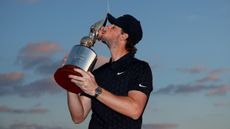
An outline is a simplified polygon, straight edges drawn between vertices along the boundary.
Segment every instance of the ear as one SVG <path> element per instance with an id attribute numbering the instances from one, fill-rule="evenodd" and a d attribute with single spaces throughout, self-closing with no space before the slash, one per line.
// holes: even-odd
<path id="1" fill-rule="evenodd" d="M 123 33 L 122 35 L 122 39 L 125 40 L 130 36 L 126 33 Z"/>

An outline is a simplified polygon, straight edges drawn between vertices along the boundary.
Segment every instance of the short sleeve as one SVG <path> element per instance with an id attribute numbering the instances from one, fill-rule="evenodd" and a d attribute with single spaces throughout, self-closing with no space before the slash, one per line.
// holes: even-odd
<path id="1" fill-rule="evenodd" d="M 136 90 L 140 91 L 144 93 L 145 93 L 148 97 L 153 89 L 152 82 L 153 78 L 152 80 L 152 72 L 150 67 L 148 63 L 144 62 L 139 62 L 141 63 L 135 64 L 135 65 L 133 69 L 134 69 L 132 73 L 132 77 L 130 81 L 129 90 L 129 91 L 132 90 Z"/>

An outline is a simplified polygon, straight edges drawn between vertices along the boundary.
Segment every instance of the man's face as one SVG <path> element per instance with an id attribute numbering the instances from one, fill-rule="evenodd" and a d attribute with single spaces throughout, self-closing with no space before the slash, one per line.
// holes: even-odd
<path id="1" fill-rule="evenodd" d="M 111 25 L 109 25 L 105 27 L 102 27 L 99 32 L 99 38 L 102 40 L 106 42 L 114 42 L 120 40 L 120 36 L 122 35 L 122 29 L 119 27 L 113 24 Z"/>

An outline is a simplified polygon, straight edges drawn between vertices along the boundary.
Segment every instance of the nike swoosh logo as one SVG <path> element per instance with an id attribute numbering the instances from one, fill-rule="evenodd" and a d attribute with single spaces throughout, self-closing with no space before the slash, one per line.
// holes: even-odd
<path id="1" fill-rule="evenodd" d="M 139 83 L 139 87 L 146 88 L 147 86 L 140 84 Z"/>
<path id="2" fill-rule="evenodd" d="M 124 71 L 122 72 L 118 72 L 117 75 L 120 75 L 124 73 Z"/>

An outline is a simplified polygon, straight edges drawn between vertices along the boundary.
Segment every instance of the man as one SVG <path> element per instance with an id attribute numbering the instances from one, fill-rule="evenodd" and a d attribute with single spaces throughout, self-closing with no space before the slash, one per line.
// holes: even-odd
<path id="1" fill-rule="evenodd" d="M 142 29 L 139 21 L 131 15 L 124 15 L 115 19 L 110 13 L 107 17 L 111 25 L 102 27 L 99 32 L 99 38 L 106 43 L 111 53 L 111 57 L 110 62 L 105 64 L 91 73 L 78 69 L 73 69 L 82 75 L 82 77 L 70 75 L 71 81 L 81 88 L 84 93 L 79 95 L 69 92 L 67 93 L 69 110 L 73 121 L 76 123 L 82 123 L 92 109 L 92 114 L 88 129 L 141 129 L 142 121 L 142 116 L 150 94 L 152 90 L 152 73 L 148 63 L 137 59 L 133 56 L 136 52 L 135 46 L 142 38 Z"/>

